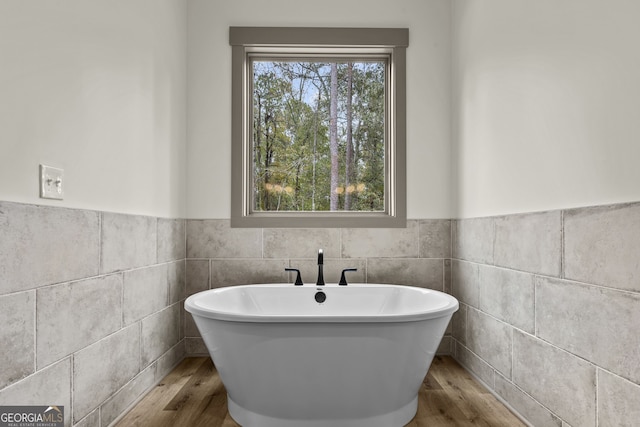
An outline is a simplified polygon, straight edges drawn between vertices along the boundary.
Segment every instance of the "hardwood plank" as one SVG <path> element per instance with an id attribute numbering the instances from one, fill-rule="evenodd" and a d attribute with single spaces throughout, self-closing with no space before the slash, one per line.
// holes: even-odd
<path id="1" fill-rule="evenodd" d="M 118 423 L 118 427 L 240 427 L 228 414 L 226 391 L 210 359 L 206 358 L 187 358 L 141 401 Z M 456 426 L 514 427 L 525 425 L 479 383 L 451 357 L 435 357 L 419 393 L 418 409 L 415 418 L 405 427 L 441 427 Z"/>
<path id="2" fill-rule="evenodd" d="M 120 421 L 117 425 L 142 427 L 151 426 L 171 426 L 170 420 L 172 415 L 163 412 L 164 408 L 184 386 L 197 371 L 202 364 L 206 362 L 209 358 L 201 357 L 203 358 L 186 358 L 155 387 L 126 415 Z"/>

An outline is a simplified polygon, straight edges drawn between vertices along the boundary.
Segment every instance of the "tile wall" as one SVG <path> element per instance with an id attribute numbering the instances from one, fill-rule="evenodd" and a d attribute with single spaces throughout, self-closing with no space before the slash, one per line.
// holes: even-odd
<path id="1" fill-rule="evenodd" d="M 285 267 L 300 268 L 304 284 L 315 284 L 317 277 L 317 252 L 320 247 L 324 252 L 324 277 L 326 282 L 338 282 L 341 270 L 345 268 L 356 267 L 358 272 L 348 273 L 347 280 L 352 283 L 392 283 L 423 287 L 449 292 L 451 245 L 451 220 L 409 220 L 406 229 L 246 229 L 230 228 L 229 220 L 187 220 L 187 269 L 186 296 L 207 289 L 238 284 L 294 282 L 295 277 L 284 271 Z M 191 317 L 188 313 L 185 317 L 185 339 L 186 353 L 190 355 L 206 354 L 206 349 Z M 441 344 L 439 352 L 451 354 L 451 338 L 448 331 Z"/>
<path id="2" fill-rule="evenodd" d="M 184 357 L 182 308 L 185 292 L 185 220 L 180 220 L 0 202 L 0 344 L 0 405 L 52 404 L 65 406 L 65 426 L 107 426 L 161 379 Z"/>
<path id="3" fill-rule="evenodd" d="M 640 203 L 460 220 L 452 222 L 452 293 L 461 301 L 461 307 L 452 320 L 453 353 L 458 360 L 536 427 L 553 426 L 568 427 L 636 426 L 640 417 L 640 242 Z"/>
<path id="4" fill-rule="evenodd" d="M 66 406 L 66 425 L 107 426 L 186 356 L 207 353 L 191 318 L 182 307 L 184 298 L 200 290 L 247 283 L 293 282 L 284 267 L 300 267 L 304 283 L 315 283 L 317 249 L 324 248 L 326 282 L 336 282 L 342 268 L 355 267 L 359 270 L 349 276 L 350 282 L 391 282 L 452 292 L 462 303 L 440 347 L 440 353 L 450 353 L 535 426 L 583 427 L 632 426 L 640 416 L 640 334 L 636 333 L 640 320 L 640 203 L 462 220 L 409 220 L 406 229 L 231 229 L 228 220 L 180 220 L 0 202 L 0 385 L 0 405 L 50 402 Z"/>

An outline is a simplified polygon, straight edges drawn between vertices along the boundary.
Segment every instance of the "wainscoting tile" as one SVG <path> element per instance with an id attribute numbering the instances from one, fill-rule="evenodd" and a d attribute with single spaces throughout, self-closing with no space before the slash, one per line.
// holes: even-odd
<path id="1" fill-rule="evenodd" d="M 452 271 L 451 264 L 452 264 L 451 259 L 445 259 L 444 262 L 444 292 L 450 294 L 452 294 L 452 288 L 451 269 Z"/>
<path id="2" fill-rule="evenodd" d="M 64 406 L 65 410 L 65 419 L 64 426 L 68 427 L 72 425 L 71 395 L 71 358 L 67 358 L 46 368 L 38 371 L 34 374 L 0 391 L 0 405 L 6 406 L 39 405 L 57 405 Z"/>
<path id="3" fill-rule="evenodd" d="M 534 333 L 534 278 L 532 274 L 488 266 L 482 264 L 479 268 L 479 309 L 505 322 L 530 333 Z"/>
<path id="4" fill-rule="evenodd" d="M 167 306 L 168 298 L 168 271 L 167 264 L 154 265 L 155 266 L 128 271 L 124 273 L 123 321 L 125 325 L 130 324 Z"/>
<path id="5" fill-rule="evenodd" d="M 157 223 L 157 237 L 158 241 L 157 252 L 157 262 L 165 262 L 179 260 L 186 257 L 186 222 L 182 219 L 172 219 L 158 218 Z"/>
<path id="6" fill-rule="evenodd" d="M 86 416 L 81 420 L 74 425 L 74 427 L 96 427 L 100 426 L 100 410 L 101 409 L 97 408 Z"/>
<path id="7" fill-rule="evenodd" d="M 453 340 L 452 340 L 451 336 L 445 335 L 442 339 L 440 343 L 436 352 L 437 355 L 451 355 L 452 353 Z"/>
<path id="8" fill-rule="evenodd" d="M 330 229 L 326 228 L 312 229 L 292 229 L 271 228 L 269 229 L 264 229 L 263 240 L 264 238 L 264 258 L 312 258 L 317 257 L 318 249 L 323 249 L 325 258 L 340 258 L 340 229 Z"/>
<path id="9" fill-rule="evenodd" d="M 632 427 L 637 426 L 640 419 L 640 386 L 609 373 L 603 370 L 598 370 L 598 427 Z"/>
<path id="10" fill-rule="evenodd" d="M 183 339 L 179 342 L 168 351 L 164 353 L 161 357 L 159 357 L 155 363 L 156 367 L 155 371 L 156 375 L 155 380 L 157 382 L 161 381 L 178 363 L 184 359 L 185 355 L 185 344 Z"/>
<path id="11" fill-rule="evenodd" d="M 492 388 L 494 387 L 495 377 L 495 371 L 492 367 L 466 347 L 455 340 L 454 344 L 455 352 L 455 357 L 458 362 L 473 373 L 488 386 Z"/>
<path id="12" fill-rule="evenodd" d="M 179 340 L 180 312 L 180 302 L 147 317 L 142 320 L 141 331 L 141 363 L 143 368 L 150 364 L 176 344 Z"/>
<path id="13" fill-rule="evenodd" d="M 451 258 L 451 220 L 445 219 L 426 219 L 424 220 L 419 220 L 419 257 L 424 258 Z"/>
<path id="14" fill-rule="evenodd" d="M 201 338 L 200 332 L 198 330 L 194 320 L 192 314 L 187 311 L 184 316 L 185 328 L 185 338 Z"/>
<path id="15" fill-rule="evenodd" d="M 444 287 L 444 263 L 442 259 L 427 259 L 423 258 L 419 259 L 407 258 L 373 258 L 367 260 L 367 283 L 373 283 L 392 284 L 413 286 L 443 291 Z"/>
<path id="16" fill-rule="evenodd" d="M 640 204 L 636 204 L 583 208 L 564 211 L 564 269 L 566 278 L 616 288 L 640 292 L 640 264 L 637 259 L 640 248 Z"/>
<path id="17" fill-rule="evenodd" d="M 42 288 L 37 290 L 37 367 L 41 368 L 89 345 L 120 329 L 122 322 L 122 299 L 123 287 L 121 273 Z"/>
<path id="18" fill-rule="evenodd" d="M 513 381 L 520 388 L 563 419 L 575 426 L 588 427 L 594 427 L 596 416 L 595 408 L 596 396 L 596 373 L 593 365 L 569 353 L 554 347 L 525 333 L 514 330 L 514 354 Z"/>
<path id="19" fill-rule="evenodd" d="M 479 307 L 479 269 L 478 264 L 463 261 L 453 260 L 451 264 L 451 289 L 452 295 L 460 301 L 475 307 Z"/>
<path id="20" fill-rule="evenodd" d="M 512 327 L 489 316 L 473 308 L 469 308 L 467 312 L 467 347 L 483 359 L 490 365 L 506 377 L 511 379 L 512 369 Z"/>
<path id="21" fill-rule="evenodd" d="M 562 427 L 562 421 L 554 415 L 547 409 L 512 383 L 497 373 L 495 380 L 495 391 L 500 396 L 514 408 L 517 412 L 528 420 L 534 427 Z"/>
<path id="22" fill-rule="evenodd" d="M 98 405 L 131 380 L 140 370 L 140 328 L 139 324 L 134 324 L 113 334 L 78 352 L 74 355 L 73 366 L 73 400 L 74 422 L 78 421 L 95 409 Z M 69 375 L 65 380 L 68 384 Z"/>
<path id="23" fill-rule="evenodd" d="M 640 338 L 637 327 L 640 323 L 640 295 L 567 281 L 538 277 L 536 281 L 536 302 L 537 336 L 568 351 L 591 361 L 599 366 L 640 384 L 640 365 L 637 358 L 629 356 L 638 354 L 640 346 Z"/>
<path id="24" fill-rule="evenodd" d="M 194 356 L 210 356 L 205 344 L 202 338 L 195 337 L 189 338 L 188 336 L 185 340 L 185 351 L 187 357 Z"/>
<path id="25" fill-rule="evenodd" d="M 32 289 L 43 285 L 63 282 L 97 275 L 99 258 L 99 214 L 92 211 L 47 207 L 7 202 L 0 202 L 0 259 L 2 263 L 0 270 L 0 294 Z"/>
<path id="26" fill-rule="evenodd" d="M 495 265 L 536 273 L 559 277 L 561 272 L 562 217 L 562 213 L 558 211 L 514 215 L 495 218 L 495 245 L 494 260 Z"/>
<path id="27" fill-rule="evenodd" d="M 470 261 L 493 264 L 493 255 L 494 233 L 494 218 L 489 217 L 487 218 L 478 218 L 455 220 L 452 225 L 452 250 L 454 258 Z"/>
<path id="28" fill-rule="evenodd" d="M 210 260 L 194 260 L 186 259 L 186 295 L 187 297 L 201 291 L 208 290 L 210 286 L 210 279 L 209 274 L 210 264 Z"/>
<path id="29" fill-rule="evenodd" d="M 100 412 L 101 426 L 106 427 L 116 419 L 132 404 L 144 393 L 152 387 L 155 383 L 155 374 L 156 368 L 154 364 L 145 369 L 141 372 L 119 390 L 105 402 L 100 406 Z"/>
<path id="30" fill-rule="evenodd" d="M 415 220 L 408 220 L 406 228 L 350 228 L 342 229 L 342 257 L 349 258 L 375 258 L 373 257 L 416 258 L 419 256 L 419 221 Z"/>
<path id="31" fill-rule="evenodd" d="M 230 228 L 230 220 L 206 219 L 208 220 L 187 220 L 187 258 L 262 258 L 262 228 Z"/>
<path id="32" fill-rule="evenodd" d="M 157 219 L 153 217 L 110 213 L 104 212 L 102 216 L 101 253 L 101 272 L 104 273 L 141 267 L 156 263 L 157 257 Z"/>
<path id="33" fill-rule="evenodd" d="M 452 336 L 462 344 L 466 345 L 467 318 L 468 305 L 460 302 L 458 311 L 453 314 L 451 324 L 452 322 Z"/>
<path id="34" fill-rule="evenodd" d="M 288 275 L 284 268 L 288 266 L 288 260 L 254 259 L 215 259 L 211 261 L 211 288 L 215 288 L 234 285 L 272 283 L 286 283 Z"/>
<path id="35" fill-rule="evenodd" d="M 0 297 L 0 352 L 0 389 L 25 377 L 34 372 L 35 364 L 35 347 L 34 343 L 35 327 L 34 319 L 36 296 L 34 291 L 29 291 Z"/>
<path id="36" fill-rule="evenodd" d="M 185 298 L 186 278 L 186 264 L 184 260 L 177 261 L 167 264 L 169 304 L 173 304 L 182 300 Z"/>

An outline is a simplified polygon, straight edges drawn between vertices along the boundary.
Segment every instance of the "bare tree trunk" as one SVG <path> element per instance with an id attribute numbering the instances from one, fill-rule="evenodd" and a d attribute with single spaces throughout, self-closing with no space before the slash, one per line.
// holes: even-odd
<path id="1" fill-rule="evenodd" d="M 345 176 L 345 190 L 344 210 L 351 211 L 352 187 L 350 187 L 353 183 L 354 165 L 353 158 L 354 156 L 352 130 L 352 102 L 353 90 L 352 86 L 353 70 L 353 63 L 349 62 L 347 69 L 347 97 L 346 112 L 347 118 L 346 139 L 346 153 Z"/>
<path id="2" fill-rule="evenodd" d="M 262 123 L 261 124 L 262 116 L 262 102 L 261 98 L 259 94 L 257 94 L 257 100 L 258 106 L 257 110 L 258 116 L 256 121 L 254 153 L 255 158 L 254 161 L 256 165 L 261 165 L 262 158 L 261 160 Z M 264 192 L 265 190 L 263 185 L 261 189 L 260 186 L 261 186 L 258 177 L 255 177 L 255 185 L 259 188 L 258 195 L 258 199 L 255 208 L 259 210 L 264 209 L 263 198 Z"/>
<path id="3" fill-rule="evenodd" d="M 272 158 L 273 153 L 270 129 L 269 127 L 269 123 L 271 116 L 269 113 L 265 113 L 265 151 L 264 166 L 265 170 L 264 175 L 264 185 L 266 189 L 268 184 L 270 184 L 270 166 Z M 265 194 L 265 204 L 264 209 L 267 211 L 271 210 L 271 196 L 268 191 Z"/>
<path id="4" fill-rule="evenodd" d="M 338 151 L 337 124 L 337 108 L 338 96 L 337 67 L 337 63 L 331 63 L 331 76 L 330 89 L 331 93 L 330 100 L 330 147 L 331 169 L 330 182 L 331 182 L 330 205 L 330 210 L 334 211 L 338 210 L 338 194 L 336 190 L 338 186 L 339 174 Z"/>
<path id="5" fill-rule="evenodd" d="M 315 204 L 316 196 L 316 175 L 317 153 L 317 147 L 318 125 L 318 117 L 320 108 L 321 96 L 320 90 L 318 94 L 316 110 L 314 116 L 314 128 L 313 151 L 312 174 L 312 211 L 316 211 L 316 202 Z"/>

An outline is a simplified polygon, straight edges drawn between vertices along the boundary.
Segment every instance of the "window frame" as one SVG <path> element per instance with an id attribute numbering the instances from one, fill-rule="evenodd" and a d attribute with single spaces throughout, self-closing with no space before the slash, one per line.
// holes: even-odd
<path id="1" fill-rule="evenodd" d="M 396 28 L 229 27 L 229 42 L 232 48 L 232 154 L 231 227 L 342 228 L 384 227 L 395 228 L 406 227 L 406 48 L 408 44 L 408 29 Z M 262 55 L 283 54 L 293 57 L 309 57 L 310 53 L 336 58 L 341 55 L 382 54 L 389 56 L 385 117 L 385 210 L 378 212 L 352 211 L 253 211 L 252 162 L 252 100 L 250 68 L 252 55 Z"/>

